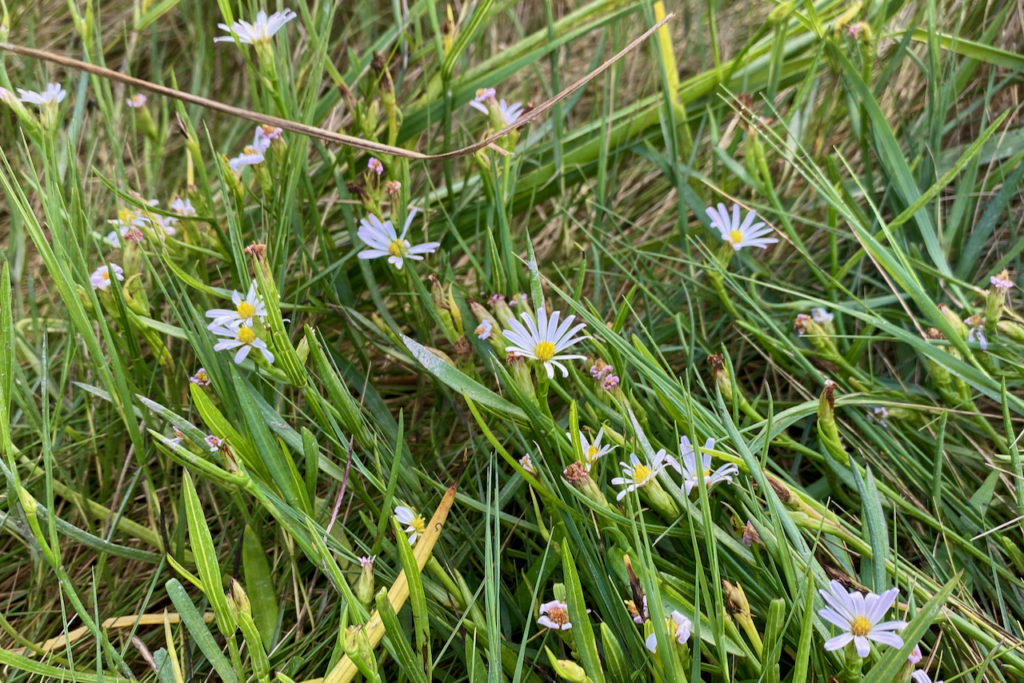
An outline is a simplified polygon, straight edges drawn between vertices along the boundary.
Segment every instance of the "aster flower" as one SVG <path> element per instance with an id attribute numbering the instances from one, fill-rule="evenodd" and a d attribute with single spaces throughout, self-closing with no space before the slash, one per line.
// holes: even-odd
<path id="1" fill-rule="evenodd" d="M 212 383 L 206 369 L 201 367 L 195 372 L 195 374 L 189 378 L 190 383 L 200 386 L 208 386 Z"/>
<path id="2" fill-rule="evenodd" d="M 1005 269 L 997 275 L 990 277 L 990 284 L 999 290 L 1006 291 L 1015 286 L 1011 278 L 1010 278 L 1008 270 Z"/>
<path id="3" fill-rule="evenodd" d="M 941 680 L 932 681 L 929 675 L 924 669 L 913 672 L 911 677 L 914 683 L 945 683 Z"/>
<path id="4" fill-rule="evenodd" d="M 741 223 L 740 216 L 740 208 L 739 204 L 733 204 L 731 216 L 722 202 L 715 207 L 707 207 L 706 212 L 711 222 L 711 227 L 719 231 L 723 240 L 730 243 L 734 250 L 738 251 L 744 247 L 751 247 L 766 248 L 771 244 L 778 242 L 777 238 L 766 236 L 772 234 L 772 229 L 768 227 L 762 222 L 754 222 L 757 217 L 755 212 L 749 211 Z"/>
<path id="5" fill-rule="evenodd" d="M 230 26 L 220 22 L 217 27 L 232 35 L 215 37 L 213 42 L 232 42 L 237 38 L 238 42 L 245 44 L 257 44 L 269 42 L 272 36 L 286 24 L 297 16 L 291 9 L 276 12 L 268 17 L 264 11 L 260 10 L 257 14 L 256 21 L 252 23 L 242 20 L 235 21 Z"/>
<path id="6" fill-rule="evenodd" d="M 888 428 L 888 424 L 887 419 L 889 415 L 889 412 L 885 406 L 877 406 L 872 409 L 871 414 L 883 428 Z"/>
<path id="7" fill-rule="evenodd" d="M 43 92 L 30 91 L 17 88 L 20 98 L 22 102 L 41 106 L 54 105 L 64 100 L 67 94 L 60 84 L 53 83 L 49 83 Z"/>
<path id="8" fill-rule="evenodd" d="M 242 325 L 252 326 L 254 318 L 265 319 L 267 312 L 265 304 L 257 289 L 256 281 L 252 280 L 248 293 L 244 297 L 240 291 L 232 291 L 232 301 L 235 305 L 235 309 L 212 309 L 207 311 L 205 315 L 213 320 L 207 327 L 211 330 L 217 326 L 224 326 L 230 328 L 236 328 Z"/>
<path id="9" fill-rule="evenodd" d="M 982 315 L 975 314 L 964 319 L 964 323 L 969 327 L 967 342 L 976 342 L 983 351 L 987 350 L 988 345 L 986 337 L 984 333 L 985 319 Z"/>
<path id="10" fill-rule="evenodd" d="M 522 457 L 518 461 L 521 467 L 525 470 L 536 477 L 537 471 L 535 467 L 532 462 L 531 456 L 527 454 Z"/>
<path id="11" fill-rule="evenodd" d="M 244 148 L 241 154 L 229 160 L 229 167 L 237 174 L 241 174 L 241 169 L 247 166 L 256 165 L 265 162 L 264 150 L 254 145 L 249 145 Z"/>
<path id="12" fill-rule="evenodd" d="M 99 266 L 90 276 L 90 282 L 94 290 L 104 290 L 108 289 L 111 283 L 110 274 L 110 270 L 112 270 L 115 278 L 119 281 L 124 281 L 123 269 L 117 264 L 109 263 L 111 264 Z"/>
<path id="13" fill-rule="evenodd" d="M 414 246 L 405 238 L 417 213 L 417 209 L 412 209 L 407 216 L 401 235 L 397 234 L 390 220 L 383 221 L 373 214 L 361 220 L 357 236 L 371 248 L 359 252 L 358 258 L 364 260 L 385 257 L 397 269 L 402 270 L 404 259 L 423 260 L 423 254 L 433 253 L 440 246 L 440 242 L 429 242 Z"/>
<path id="14" fill-rule="evenodd" d="M 223 443 L 222 439 L 212 434 L 211 434 L 203 438 L 208 447 L 211 452 L 217 452 L 221 447 Z"/>
<path id="15" fill-rule="evenodd" d="M 147 96 L 142 93 L 137 93 L 125 99 L 125 103 L 128 107 L 136 109 L 141 108 L 147 103 Z"/>
<path id="16" fill-rule="evenodd" d="M 844 647 L 852 641 L 855 645 L 858 656 L 865 657 L 870 653 L 870 640 L 897 648 L 902 647 L 903 641 L 899 635 L 893 632 L 907 626 L 905 621 L 880 621 L 894 603 L 899 589 L 893 588 L 880 595 L 869 592 L 866 596 L 858 592 L 847 592 L 841 583 L 834 580 L 829 583 L 829 591 L 818 590 L 828 607 L 818 611 L 819 616 L 841 629 L 842 633 L 826 641 L 824 647 L 826 651 L 834 651 Z"/>
<path id="17" fill-rule="evenodd" d="M 696 454 L 687 436 L 682 436 L 680 440 L 680 452 L 682 463 L 683 485 L 688 496 L 692 490 L 699 483 Z M 700 455 L 703 478 L 705 486 L 709 489 L 714 485 L 720 482 L 732 483 L 732 476 L 739 474 L 736 464 L 729 463 L 715 470 L 711 470 L 712 456 L 705 452 Z M 714 439 L 707 439 L 703 451 L 713 449 L 715 443 Z"/>
<path id="18" fill-rule="evenodd" d="M 585 328 L 586 324 L 582 323 L 572 326 L 576 315 L 570 315 L 559 325 L 560 312 L 555 311 L 549 319 L 546 310 L 541 305 L 535 322 L 528 312 L 523 312 L 521 316 L 526 325 L 512 319 L 508 321 L 509 329 L 503 330 L 503 335 L 511 344 L 507 350 L 521 356 L 539 361 L 544 365 L 548 377 L 553 379 L 555 366 L 561 370 L 563 377 L 568 377 L 568 370 L 560 361 L 574 359 L 584 359 L 586 356 L 561 353 L 571 346 L 590 337 L 584 336 L 573 336 Z"/>
<path id="19" fill-rule="evenodd" d="M 381 161 L 374 157 L 370 157 L 367 164 L 368 170 L 378 176 L 382 175 L 384 171 L 384 167 Z"/>
<path id="20" fill-rule="evenodd" d="M 171 210 L 181 216 L 189 217 L 193 217 L 197 215 L 197 212 L 189 199 L 179 196 L 175 196 L 170 205 Z"/>
<path id="21" fill-rule="evenodd" d="M 496 91 L 492 88 L 478 89 L 475 99 L 469 103 L 471 107 L 489 116 L 490 112 L 489 105 L 496 106 L 500 114 L 505 126 L 511 125 L 523 114 L 523 108 L 522 104 L 517 102 L 509 104 L 505 99 L 496 100 Z"/>
<path id="22" fill-rule="evenodd" d="M 260 124 L 256 126 L 254 134 L 254 140 L 260 148 L 264 150 L 268 148 L 273 141 L 283 139 L 283 132 L 282 128 L 266 124 Z"/>
<path id="23" fill-rule="evenodd" d="M 667 455 L 666 450 L 659 450 L 649 463 L 643 463 L 635 453 L 630 453 L 630 463 L 620 462 L 621 471 L 623 476 L 613 478 L 610 483 L 614 486 L 625 486 L 616 496 L 616 500 L 621 500 L 630 492 L 645 486 L 653 480 L 663 470 L 668 466 L 678 469 L 679 465 L 672 457 Z"/>
<path id="24" fill-rule="evenodd" d="M 385 190 L 388 196 L 393 197 L 397 196 L 401 190 L 401 185 L 400 181 L 396 180 L 388 180 L 385 184 Z"/>
<path id="25" fill-rule="evenodd" d="M 401 524 L 406 525 L 405 532 L 409 535 L 408 540 L 410 545 L 415 545 L 416 541 L 425 531 L 426 522 L 422 516 L 417 514 L 411 509 L 405 506 L 396 506 L 394 514 L 396 520 Z"/>
<path id="26" fill-rule="evenodd" d="M 690 620 L 679 612 L 674 609 L 666 619 L 666 627 L 668 631 L 675 639 L 677 643 L 681 645 L 686 643 L 690 637 L 692 624 Z M 657 650 L 657 642 L 655 634 L 653 632 L 646 638 L 645 642 L 646 648 L 654 654 Z"/>
<path id="27" fill-rule="evenodd" d="M 553 630 L 568 630 L 572 628 L 569 616 L 567 603 L 556 600 L 552 600 L 541 605 L 539 609 L 540 616 L 537 621 L 538 624 Z"/>
<path id="28" fill-rule="evenodd" d="M 915 646 L 912 650 L 908 656 L 908 663 L 915 666 L 922 660 L 923 656 L 919 645 L 915 645 Z"/>
<path id="29" fill-rule="evenodd" d="M 593 464 L 599 459 L 613 450 L 617 446 L 613 445 L 602 445 L 603 431 L 603 426 L 597 434 L 593 442 L 589 441 L 586 435 L 581 430 L 579 433 L 580 443 L 584 458 L 583 463 L 587 472 L 589 472 Z M 567 436 L 571 439 L 571 435 L 567 432 Z"/>
<path id="30" fill-rule="evenodd" d="M 248 355 L 253 348 L 259 350 L 268 363 L 273 364 L 274 356 L 264 341 L 258 337 L 253 329 L 247 325 L 241 324 L 237 326 L 212 325 L 207 328 L 214 334 L 223 338 L 214 345 L 214 351 L 238 349 L 234 357 L 234 362 L 239 365 Z"/>
<path id="31" fill-rule="evenodd" d="M 811 309 L 811 317 L 813 321 L 822 324 L 832 322 L 835 317 L 825 309 L 820 307 L 815 307 Z"/>
<path id="32" fill-rule="evenodd" d="M 485 319 L 475 328 L 474 332 L 479 339 L 483 340 L 487 340 L 492 336 L 493 330 L 493 325 L 489 319 Z"/>

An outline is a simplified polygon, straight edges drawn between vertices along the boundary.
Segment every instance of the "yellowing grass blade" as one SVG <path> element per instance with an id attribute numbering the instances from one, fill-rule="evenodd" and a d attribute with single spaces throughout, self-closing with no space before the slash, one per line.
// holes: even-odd
<path id="1" fill-rule="evenodd" d="M 447 490 L 415 547 L 413 553 L 419 570 L 423 569 L 441 532 L 456 495 L 457 484 L 453 484 Z M 323 679 L 323 683 L 348 683 L 359 671 L 354 663 L 346 654 Z M 395 582 L 388 591 L 388 599 L 393 609 L 397 614 L 409 596 L 409 585 L 404 569 L 398 576 Z M 378 611 L 374 610 L 364 627 L 371 646 L 375 647 L 385 635 L 385 629 Z"/>

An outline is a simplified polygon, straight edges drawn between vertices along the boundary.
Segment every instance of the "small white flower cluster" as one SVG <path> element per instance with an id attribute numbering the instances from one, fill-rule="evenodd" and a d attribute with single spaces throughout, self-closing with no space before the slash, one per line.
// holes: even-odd
<path id="1" fill-rule="evenodd" d="M 220 338 L 213 350 L 237 350 L 234 356 L 234 362 L 239 365 L 253 349 L 257 349 L 269 364 L 274 364 L 274 356 L 256 330 L 257 322 L 262 326 L 267 314 L 266 306 L 257 289 L 256 281 L 252 281 L 246 295 L 233 290 L 232 299 L 235 309 L 211 309 L 206 312 L 206 317 L 213 319 L 208 325 L 208 330 Z"/>
<path id="2" fill-rule="evenodd" d="M 144 208 L 124 207 L 118 210 L 116 218 L 107 221 L 114 229 L 104 237 L 104 241 L 113 248 L 121 247 L 123 241 L 143 242 L 144 232 L 149 230 L 160 239 L 166 236 L 173 236 L 177 234 L 176 224 L 180 220 L 173 216 L 167 216 L 150 211 Z M 194 217 L 196 212 L 189 199 L 175 196 L 170 205 L 171 211 L 182 217 Z M 131 193 L 141 203 L 150 207 L 159 207 L 158 199 L 144 199 L 136 193 Z"/>
<path id="3" fill-rule="evenodd" d="M 721 482 L 732 483 L 732 477 L 739 473 L 736 464 L 729 463 L 712 470 L 712 456 L 707 452 L 714 448 L 714 439 L 708 439 L 703 447 L 698 468 L 697 455 L 687 436 L 682 436 L 680 440 L 680 459 L 678 460 L 661 448 L 648 462 L 643 461 L 634 453 L 630 453 L 630 463 L 620 462 L 622 476 L 611 479 L 611 485 L 624 487 L 617 495 L 617 500 L 622 500 L 629 492 L 639 489 L 651 482 L 663 471 L 670 467 L 682 476 L 681 488 L 687 497 L 702 478 L 707 489 Z"/>

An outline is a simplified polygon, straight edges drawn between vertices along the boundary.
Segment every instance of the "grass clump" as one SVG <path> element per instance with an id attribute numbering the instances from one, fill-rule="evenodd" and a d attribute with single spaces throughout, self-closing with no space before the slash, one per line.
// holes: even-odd
<path id="1" fill-rule="evenodd" d="M 171 0 L 5 8 L 5 39 L 330 133 L 312 138 L 183 100 L 124 87 L 124 81 L 25 58 L 0 44 L 0 186 L 5 200 L 0 308 L 0 580 L 3 677 L 18 680 L 699 680 L 1019 680 L 1024 674 L 1021 646 L 1024 491 L 1019 439 L 1024 411 L 1024 323 L 1020 311 L 1022 124 L 1018 107 L 1021 23 L 1015 3 L 734 3 L 668 7 L 679 14 L 582 88 L 549 102 L 667 14 L 661 2 L 397 4 L 311 2 L 294 8 Z M 338 133 L 362 140 L 358 147 L 325 142 Z"/>

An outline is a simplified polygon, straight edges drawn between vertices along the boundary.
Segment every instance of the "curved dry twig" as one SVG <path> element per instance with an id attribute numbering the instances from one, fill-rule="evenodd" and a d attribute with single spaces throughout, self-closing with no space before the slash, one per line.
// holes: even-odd
<path id="1" fill-rule="evenodd" d="M 104 78 L 234 116 L 318 139 L 375 153 L 421 160 L 450 159 L 468 155 L 494 144 L 510 132 L 525 125 L 544 114 L 556 104 L 601 74 L 635 48 L 674 17 L 668 14 L 593 71 L 526 113 L 513 123 L 472 145 L 439 154 L 428 154 L 343 134 L 278 117 L 232 106 L 224 103 L 127 75 L 50 51 L 0 41 L 0 50 L 53 63 L 68 68 L 86 72 Z"/>

